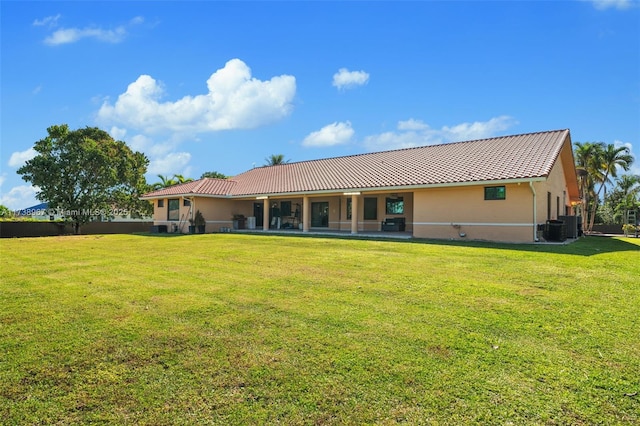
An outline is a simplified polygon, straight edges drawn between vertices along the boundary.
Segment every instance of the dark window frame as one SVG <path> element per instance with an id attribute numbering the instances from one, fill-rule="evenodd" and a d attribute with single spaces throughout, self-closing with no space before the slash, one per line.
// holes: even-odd
<path id="1" fill-rule="evenodd" d="M 490 186 L 484 187 L 484 200 L 506 200 L 506 187 L 503 185 L 499 185 L 497 186 Z"/>
<path id="2" fill-rule="evenodd" d="M 385 209 L 387 215 L 399 215 L 404 214 L 404 201 L 402 196 L 398 197 L 387 197 L 385 201 Z M 400 206 L 398 209 L 398 205 Z"/>
<path id="3" fill-rule="evenodd" d="M 280 204 L 280 213 L 282 217 L 291 217 L 292 215 L 292 211 L 291 209 L 292 205 L 291 201 L 281 201 Z"/>
<path id="4" fill-rule="evenodd" d="M 168 199 L 167 208 L 167 220 L 170 221 L 179 221 L 180 209 L 180 205 L 179 201 L 181 201 L 177 198 L 173 198 L 175 199 Z M 172 212 L 176 212 L 178 213 L 174 213 L 174 217 L 172 219 Z M 172 205 L 173 203 L 173 207 L 172 209 Z"/>
<path id="5" fill-rule="evenodd" d="M 378 198 L 364 198 L 364 215 L 363 220 L 377 220 L 378 216 L 377 214 L 378 206 Z"/>
<path id="6" fill-rule="evenodd" d="M 164 208 L 164 199 L 158 199 L 157 202 L 157 207 L 160 208 Z"/>

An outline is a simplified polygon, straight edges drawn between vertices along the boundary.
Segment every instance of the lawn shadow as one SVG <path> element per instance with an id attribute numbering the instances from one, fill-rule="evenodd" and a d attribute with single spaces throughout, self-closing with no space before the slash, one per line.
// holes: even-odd
<path id="1" fill-rule="evenodd" d="M 477 241 L 458 241 L 436 240 L 410 240 L 416 243 L 445 245 L 467 247 L 476 247 L 500 249 L 541 253 L 566 254 L 570 255 L 589 256 L 606 253 L 630 251 L 640 252 L 640 239 L 634 242 L 637 239 L 619 237 L 601 236 L 586 236 L 575 240 L 569 240 L 563 243 L 501 243 Z"/>
<path id="2" fill-rule="evenodd" d="M 419 244 L 500 249 L 541 253 L 566 254 L 570 255 L 589 256 L 614 252 L 635 251 L 640 253 L 640 238 L 631 238 L 604 236 L 585 236 L 575 240 L 570 240 L 560 243 L 504 243 L 484 241 L 471 241 L 434 239 L 381 237 L 377 235 L 355 235 L 332 233 L 303 233 L 271 232 L 267 233 L 259 232 L 234 232 L 230 234 L 238 236 L 277 236 L 289 238 L 326 238 L 348 240 L 354 240 Z M 144 232 L 133 234 L 138 236 L 162 238 L 188 237 L 193 234 L 171 233 L 156 233 Z M 217 233 L 203 234 L 204 235 L 221 235 Z"/>

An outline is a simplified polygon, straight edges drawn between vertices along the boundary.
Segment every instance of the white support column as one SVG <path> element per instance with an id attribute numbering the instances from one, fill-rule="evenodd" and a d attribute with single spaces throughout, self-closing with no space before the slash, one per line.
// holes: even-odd
<path id="1" fill-rule="evenodd" d="M 311 212 L 310 207 L 310 200 L 308 196 L 304 196 L 303 199 L 303 210 L 302 214 L 303 226 L 303 232 L 309 232 L 310 224 L 310 216 Z"/>
<path id="2" fill-rule="evenodd" d="M 269 199 L 265 198 L 263 201 L 263 231 L 267 231 L 269 228 Z"/>
<path id="3" fill-rule="evenodd" d="M 358 232 L 358 209 L 359 195 L 353 195 L 352 194 L 351 199 L 351 234 L 357 234 Z"/>

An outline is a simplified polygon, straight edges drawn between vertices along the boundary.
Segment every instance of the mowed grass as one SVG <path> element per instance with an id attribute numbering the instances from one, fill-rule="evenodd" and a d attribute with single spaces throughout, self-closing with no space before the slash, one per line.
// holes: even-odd
<path id="1" fill-rule="evenodd" d="M 540 246 L 469 243 L 380 241 L 351 239 L 211 234 L 187 236 L 111 235 L 1 240 L 0 329 L 0 424 L 320 424 L 639 424 L 640 418 L 640 240 L 589 237 L 569 245 Z"/>

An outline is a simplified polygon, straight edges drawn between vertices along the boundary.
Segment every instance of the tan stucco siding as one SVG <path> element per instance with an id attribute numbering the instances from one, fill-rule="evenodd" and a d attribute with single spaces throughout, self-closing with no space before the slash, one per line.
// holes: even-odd
<path id="1" fill-rule="evenodd" d="M 527 183 L 505 185 L 506 195 L 504 200 L 484 200 L 484 185 L 425 189 L 414 192 L 414 212 L 413 233 L 415 237 L 421 238 L 470 239 L 519 242 L 534 241 L 533 210 L 533 194 Z"/>
<path id="2" fill-rule="evenodd" d="M 158 207 L 158 200 L 154 200 L 154 212 L 153 216 L 154 224 L 159 225 L 168 225 L 169 232 L 174 232 L 174 227 L 178 228 L 177 232 L 187 233 L 190 224 L 189 219 L 200 209 L 206 222 L 205 232 L 211 232 L 218 231 L 220 227 L 231 227 L 232 223 L 232 216 L 235 211 L 235 204 L 239 201 L 225 199 L 201 197 L 188 197 L 191 201 L 191 206 L 184 206 L 184 197 L 171 197 L 163 199 L 164 207 Z M 178 199 L 180 208 L 179 211 L 179 220 L 168 220 L 168 205 L 170 199 Z"/>
<path id="3" fill-rule="evenodd" d="M 560 215 L 564 215 L 566 211 L 571 205 L 565 180 L 565 172 L 561 162 L 557 161 L 546 180 L 542 182 L 537 182 L 533 184 L 537 195 L 537 223 L 545 223 L 547 219 L 555 220 Z"/>

